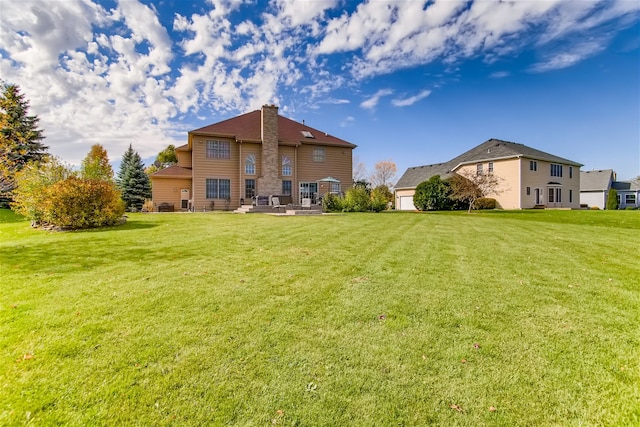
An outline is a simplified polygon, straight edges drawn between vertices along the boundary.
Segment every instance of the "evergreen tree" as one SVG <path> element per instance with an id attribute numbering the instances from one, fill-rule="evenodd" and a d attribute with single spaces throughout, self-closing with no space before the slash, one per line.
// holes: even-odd
<path id="1" fill-rule="evenodd" d="M 85 179 L 92 179 L 113 182 L 114 178 L 114 174 L 113 169 L 109 162 L 107 152 L 99 143 L 92 146 L 90 151 L 82 162 L 81 169 L 81 177 Z"/>
<path id="2" fill-rule="evenodd" d="M 2 90 L 0 97 L 0 194 L 9 194 L 15 187 L 15 174 L 30 162 L 36 162 L 46 159 L 48 147 L 40 142 L 44 139 L 43 130 L 38 129 L 39 118 L 34 115 L 28 115 L 29 104 L 17 85 L 7 84 L 0 80 L 0 86 Z"/>
<path id="3" fill-rule="evenodd" d="M 117 178 L 117 182 L 122 194 L 122 198 L 128 211 L 136 211 L 141 209 L 146 199 L 151 198 L 151 182 L 144 170 L 144 165 L 138 153 L 134 151 L 131 144 L 123 156 Z"/>
<path id="4" fill-rule="evenodd" d="M 614 210 L 618 209 L 618 197 L 617 190 L 613 188 L 611 188 L 608 193 L 606 204 L 606 209 L 609 210 Z"/>

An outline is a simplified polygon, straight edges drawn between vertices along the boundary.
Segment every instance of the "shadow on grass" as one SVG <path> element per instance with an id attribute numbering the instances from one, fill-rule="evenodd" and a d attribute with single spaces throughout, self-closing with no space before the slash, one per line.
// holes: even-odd
<path id="1" fill-rule="evenodd" d="M 27 221 L 25 218 L 20 215 L 17 214 L 10 209 L 8 208 L 0 208 L 0 224 L 16 223 L 19 222 Z"/>

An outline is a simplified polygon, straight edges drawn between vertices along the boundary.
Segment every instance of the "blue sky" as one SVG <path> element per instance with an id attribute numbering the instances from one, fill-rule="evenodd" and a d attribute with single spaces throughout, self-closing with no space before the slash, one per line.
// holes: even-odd
<path id="1" fill-rule="evenodd" d="M 640 1 L 577 1 L 384 1 L 294 0 L 250 1 L 213 0 L 200 2 L 127 0 L 115 1 L 67 0 L 50 1 L 0 0 L 0 79 L 19 85 L 31 103 L 31 113 L 39 115 L 50 151 L 69 163 L 78 164 L 96 142 L 105 146 L 112 161 L 118 161 L 130 143 L 148 163 L 169 144 L 184 145 L 188 131 L 273 103 L 279 106 L 281 114 L 359 145 L 353 154 L 371 172 L 376 161 L 392 159 L 398 166 L 398 179 L 407 167 L 446 161 L 492 137 L 520 143 L 585 164 L 583 170 L 614 168 L 621 180 L 640 175 Z"/>

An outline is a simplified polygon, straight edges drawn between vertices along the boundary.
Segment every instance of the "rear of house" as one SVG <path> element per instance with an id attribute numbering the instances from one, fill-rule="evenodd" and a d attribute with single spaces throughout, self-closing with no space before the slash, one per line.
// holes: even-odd
<path id="1" fill-rule="evenodd" d="M 326 193 L 342 193 L 352 186 L 352 150 L 357 146 L 339 138 L 279 115 L 277 106 L 265 105 L 261 109 L 189 132 L 187 144 L 176 149 L 179 164 L 152 174 L 154 210 L 158 210 L 160 206 L 171 205 L 183 210 L 225 210 L 234 209 L 244 204 L 251 204 L 277 196 L 281 203 L 301 204 L 302 199 L 310 198 L 315 205 Z"/>

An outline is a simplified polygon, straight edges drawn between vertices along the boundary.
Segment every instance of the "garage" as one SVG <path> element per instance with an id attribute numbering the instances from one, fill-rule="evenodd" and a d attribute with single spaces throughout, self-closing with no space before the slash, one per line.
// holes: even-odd
<path id="1" fill-rule="evenodd" d="M 416 209 L 413 203 L 413 196 L 400 196 L 398 199 L 397 210 L 416 210 Z"/>

